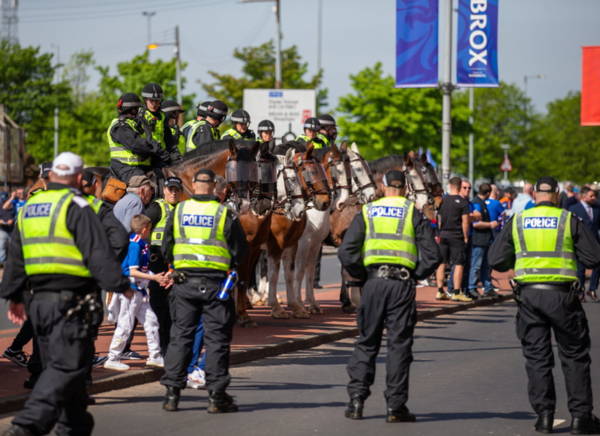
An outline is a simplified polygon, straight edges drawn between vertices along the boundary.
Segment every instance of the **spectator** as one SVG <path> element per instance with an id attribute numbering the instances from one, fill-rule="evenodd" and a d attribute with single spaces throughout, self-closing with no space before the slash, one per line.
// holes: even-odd
<path id="1" fill-rule="evenodd" d="M 500 193 L 498 187 L 494 184 L 490 184 L 491 190 L 490 195 L 485 202 L 489 215 L 490 221 L 494 221 L 498 222 L 498 226 L 494 230 L 494 234 L 498 233 L 501 229 L 502 225 L 502 219 L 504 211 L 504 208 L 499 200 L 499 195 Z"/>
<path id="2" fill-rule="evenodd" d="M 115 205 L 113 209 L 114 215 L 128 232 L 131 232 L 130 222 L 133 216 L 143 214 L 145 206 L 149 204 L 153 196 L 153 187 L 152 183 L 148 177 L 139 175 L 131 177 L 127 190 L 127 194 L 120 199 Z"/>
<path id="3" fill-rule="evenodd" d="M 462 181 L 460 177 L 452 177 L 449 182 L 449 194 L 444 197 L 438 213 L 438 220 L 440 231 L 440 249 L 444 262 L 437 268 L 436 277 L 438 292 L 436 298 L 442 300 L 450 298 L 455 301 L 472 301 L 467 296 L 460 292 L 464 269 L 466 245 L 468 241 L 469 223 L 469 204 L 460 194 Z M 453 267 L 453 275 L 454 293 L 445 293 L 443 286 L 446 265 Z"/>
<path id="4" fill-rule="evenodd" d="M 498 227 L 498 221 L 491 219 L 486 202 L 489 198 L 492 191 L 491 186 L 487 183 L 483 183 L 479 188 L 477 195 L 473 199 L 473 204 L 477 206 L 481 215 L 481 219 L 473 223 L 473 229 L 471 241 L 471 249 L 469 273 L 468 288 L 468 295 L 472 298 L 479 298 L 477 287 L 480 277 L 484 288 L 484 292 L 483 296 L 496 296 L 492 286 L 490 272 L 487 266 L 487 253 L 493 239 L 493 230 Z"/>
<path id="5" fill-rule="evenodd" d="M 20 208 L 24 205 L 26 201 L 24 188 L 18 188 L 13 191 L 8 199 L 4 201 L 2 208 L 6 210 L 12 210 L 14 218 L 16 217 Z"/>
<path id="6" fill-rule="evenodd" d="M 534 206 L 534 201 L 532 196 L 533 192 L 533 185 L 530 183 L 525 183 L 523 188 L 523 192 L 519 194 L 513 202 L 512 207 L 510 211 L 510 216 L 513 216 L 518 213 L 530 208 Z"/>
<path id="7" fill-rule="evenodd" d="M 559 206 L 564 209 L 569 210 L 573 205 L 577 204 L 577 194 L 575 189 L 575 185 L 571 182 L 565 182 L 564 189 L 560 194 L 559 199 Z"/>
<path id="8" fill-rule="evenodd" d="M 600 209 L 597 204 L 597 193 L 588 186 L 584 186 L 581 191 L 580 201 L 570 207 L 569 211 L 578 216 L 598 240 L 600 227 Z M 600 277 L 600 269 L 593 269 L 587 294 L 595 303 L 598 299 L 596 293 Z M 581 263 L 577 261 L 577 273 L 580 286 L 584 293 L 582 297 L 585 300 L 585 285 L 586 273 L 585 266 Z"/>
<path id="9" fill-rule="evenodd" d="M 6 260 L 6 258 L 8 243 L 12 230 L 14 223 L 14 217 L 12 209 L 12 205 L 10 209 L 0 208 L 0 266 L 1 268 Z M 5 193 L 1 193 L 0 201 L 3 205 L 7 200 L 9 196 Z"/>
<path id="10" fill-rule="evenodd" d="M 517 196 L 517 194 L 514 188 L 512 187 L 508 187 L 508 188 L 504 190 L 504 196 L 500 199 L 500 203 L 501 203 L 505 211 L 511 210 L 513 202 Z"/>

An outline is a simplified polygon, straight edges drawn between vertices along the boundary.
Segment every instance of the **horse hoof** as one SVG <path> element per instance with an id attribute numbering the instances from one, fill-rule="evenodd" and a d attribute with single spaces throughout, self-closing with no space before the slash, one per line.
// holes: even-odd
<path id="1" fill-rule="evenodd" d="M 290 316 L 286 311 L 282 310 L 280 311 L 272 311 L 271 314 L 272 318 L 277 319 L 289 319 L 290 317 Z"/>
<path id="2" fill-rule="evenodd" d="M 350 314 L 356 313 L 356 308 L 354 305 L 350 304 L 351 305 L 346 305 L 342 306 L 342 309 L 343 313 Z"/>
<path id="3" fill-rule="evenodd" d="M 310 305 L 308 311 L 312 314 L 319 315 L 323 313 L 321 309 L 318 305 Z"/>
<path id="4" fill-rule="evenodd" d="M 297 319 L 309 319 L 311 318 L 311 314 L 305 310 L 297 310 L 292 312 L 293 317 Z"/>
<path id="5" fill-rule="evenodd" d="M 262 307 L 266 306 L 266 301 L 263 299 L 259 299 L 261 300 L 254 301 L 253 304 L 256 307 Z"/>

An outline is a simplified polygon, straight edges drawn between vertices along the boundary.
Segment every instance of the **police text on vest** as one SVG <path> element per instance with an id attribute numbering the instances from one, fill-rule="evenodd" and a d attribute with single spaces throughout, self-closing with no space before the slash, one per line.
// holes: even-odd
<path id="1" fill-rule="evenodd" d="M 401 207 L 380 206 L 376 206 L 369 209 L 369 217 L 385 217 L 400 218 L 404 218 L 405 214 L 405 208 Z"/>
<path id="2" fill-rule="evenodd" d="M 41 203 L 35 204 L 27 205 L 25 212 L 25 218 L 48 217 L 50 214 L 52 203 Z"/>
<path id="3" fill-rule="evenodd" d="M 214 224 L 214 216 L 201 215 L 189 214 L 184 214 L 182 218 L 182 225 L 186 226 L 203 227 L 208 227 L 212 228 Z"/>
<path id="4" fill-rule="evenodd" d="M 525 217 L 523 223 L 523 227 L 526 229 L 558 229 L 558 217 Z"/>

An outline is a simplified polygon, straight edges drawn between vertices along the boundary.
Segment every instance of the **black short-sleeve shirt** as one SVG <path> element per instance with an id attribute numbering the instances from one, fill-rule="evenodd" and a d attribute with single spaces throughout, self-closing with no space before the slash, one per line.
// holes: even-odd
<path id="1" fill-rule="evenodd" d="M 440 237 L 445 238 L 463 238 L 462 225 L 462 216 L 470 213 L 468 201 L 459 195 L 446 195 L 443 199 L 438 213 L 441 219 L 440 233 Z"/>

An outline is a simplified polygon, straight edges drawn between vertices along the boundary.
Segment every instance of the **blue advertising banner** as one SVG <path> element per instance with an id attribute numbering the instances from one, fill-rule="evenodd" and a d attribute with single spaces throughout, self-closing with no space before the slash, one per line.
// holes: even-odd
<path id="1" fill-rule="evenodd" d="M 396 87 L 438 87 L 438 0 L 396 0 L 396 16 L 397 20 L 396 27 L 397 33 L 396 56 Z"/>
<path id="2" fill-rule="evenodd" d="M 458 18 L 457 61 L 457 84 L 470 87 L 494 87 L 499 85 L 497 40 L 498 30 L 498 6 L 499 0 L 459 0 Z"/>

